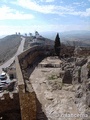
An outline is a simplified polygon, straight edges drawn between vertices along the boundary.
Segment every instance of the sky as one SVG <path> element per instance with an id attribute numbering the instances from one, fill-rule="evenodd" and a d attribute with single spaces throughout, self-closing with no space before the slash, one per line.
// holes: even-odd
<path id="1" fill-rule="evenodd" d="M 17 32 L 24 33 L 31 33 L 35 31 L 42 32 L 49 32 L 51 31 L 56 32 L 60 32 L 76 30 L 90 30 L 90 0 L 0 0 L 0 35 L 4 35 L 13 34 Z"/>

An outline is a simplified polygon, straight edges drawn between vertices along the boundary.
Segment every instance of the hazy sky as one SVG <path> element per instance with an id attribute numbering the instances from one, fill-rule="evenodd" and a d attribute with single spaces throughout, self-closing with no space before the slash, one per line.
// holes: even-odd
<path id="1" fill-rule="evenodd" d="M 28 32 L 33 32 L 36 30 L 40 32 L 49 31 L 61 32 L 62 31 L 81 30 L 90 30 L 90 0 L 0 0 L 0 35 L 11 34 L 17 32 L 26 33 L 24 32 L 30 33 Z"/>

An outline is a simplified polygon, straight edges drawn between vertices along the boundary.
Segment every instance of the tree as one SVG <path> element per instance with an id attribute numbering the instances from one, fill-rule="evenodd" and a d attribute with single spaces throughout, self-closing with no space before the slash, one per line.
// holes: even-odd
<path id="1" fill-rule="evenodd" d="M 56 55 L 59 56 L 60 56 L 60 49 L 61 45 L 60 40 L 58 32 L 55 39 L 55 45 L 54 46 Z"/>
<path id="2" fill-rule="evenodd" d="M 27 33 L 25 33 L 25 36 L 27 36 Z"/>
<path id="3" fill-rule="evenodd" d="M 20 35 L 20 32 L 18 32 L 18 35 Z"/>
<path id="4" fill-rule="evenodd" d="M 16 34 L 17 36 L 17 31 Z"/>
<path id="5" fill-rule="evenodd" d="M 30 36 L 32 36 L 32 33 L 29 33 Z"/>

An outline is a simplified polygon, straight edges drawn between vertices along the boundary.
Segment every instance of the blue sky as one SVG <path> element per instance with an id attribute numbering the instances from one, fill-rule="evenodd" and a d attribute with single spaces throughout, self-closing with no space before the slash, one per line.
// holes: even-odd
<path id="1" fill-rule="evenodd" d="M 40 32 L 44 32 L 51 31 L 59 32 L 75 30 L 90 30 L 90 0 L 0 0 L 0 35 L 12 34 L 16 32 L 26 33 L 33 32 L 36 30 Z"/>

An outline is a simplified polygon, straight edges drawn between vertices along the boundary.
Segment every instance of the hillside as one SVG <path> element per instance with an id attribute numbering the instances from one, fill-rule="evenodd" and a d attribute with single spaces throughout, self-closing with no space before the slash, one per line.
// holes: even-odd
<path id="1" fill-rule="evenodd" d="M 2 63 L 13 56 L 16 52 L 19 45 L 21 41 L 21 36 L 15 35 L 10 35 L 5 37 L 1 39 L 0 40 L 0 63 Z"/>
<path id="2" fill-rule="evenodd" d="M 66 43 L 70 45 L 73 45 L 73 40 L 76 46 L 86 46 L 84 47 L 90 46 L 90 31 L 69 31 L 67 32 L 60 32 L 59 35 L 60 33 L 60 38 L 61 42 Z M 42 36 L 49 38 L 53 40 L 55 40 L 56 34 L 58 33 L 54 32 L 46 32 L 41 34 L 44 35 Z"/>

